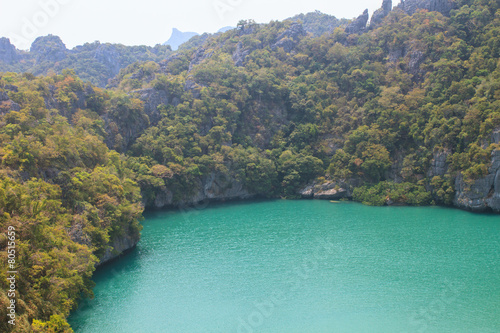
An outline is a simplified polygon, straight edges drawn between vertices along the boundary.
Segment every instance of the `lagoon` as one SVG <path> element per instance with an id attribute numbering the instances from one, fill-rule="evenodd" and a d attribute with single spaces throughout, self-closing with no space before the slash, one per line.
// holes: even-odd
<path id="1" fill-rule="evenodd" d="M 70 317 L 69 321 L 76 333 L 147 332 L 199 333 L 218 332 L 298 332 L 498 332 L 500 327 L 500 219 L 498 215 L 475 214 L 455 209 L 438 207 L 372 207 L 350 202 L 276 200 L 272 201 L 220 204 L 146 214 L 140 243 L 132 252 L 98 269 L 94 276 L 95 286 L 95 299 L 84 301 Z"/>

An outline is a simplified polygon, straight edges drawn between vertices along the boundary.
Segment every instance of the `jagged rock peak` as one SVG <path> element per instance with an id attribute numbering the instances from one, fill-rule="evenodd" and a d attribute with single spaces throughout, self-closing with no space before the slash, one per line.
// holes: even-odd
<path id="1" fill-rule="evenodd" d="M 378 9 L 374 12 L 370 21 L 370 27 L 373 27 L 381 22 L 392 10 L 392 0 L 383 0 L 382 7 Z"/>
<path id="2" fill-rule="evenodd" d="M 4 38 L 0 38 L 0 61 L 5 62 L 3 63 L 11 64 L 17 61 L 18 57 L 15 46 L 11 44 L 9 39 L 2 37 Z"/>
<path id="3" fill-rule="evenodd" d="M 38 62 L 43 61 L 47 61 L 56 62 L 65 59 L 68 51 L 65 45 L 60 38 L 60 37 L 52 35 L 45 36 L 39 37 L 32 43 L 30 50 L 31 53 L 35 54 Z"/>
<path id="4" fill-rule="evenodd" d="M 450 11 L 455 8 L 456 4 L 454 0 L 401 0 L 401 3 L 396 7 L 402 9 L 406 14 L 410 15 L 414 14 L 417 10 L 421 9 L 425 9 L 429 11 L 436 11 L 446 16 L 449 16 Z"/>
<path id="5" fill-rule="evenodd" d="M 358 34 L 364 32 L 366 28 L 366 25 L 368 21 L 369 17 L 368 11 L 366 8 L 363 13 L 354 20 L 345 28 L 345 32 L 351 34 Z"/>

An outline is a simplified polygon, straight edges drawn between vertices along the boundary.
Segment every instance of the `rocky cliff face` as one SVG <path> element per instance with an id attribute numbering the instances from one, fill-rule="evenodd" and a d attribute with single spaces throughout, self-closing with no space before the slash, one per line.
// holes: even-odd
<path id="1" fill-rule="evenodd" d="M 314 183 L 307 186 L 298 192 L 302 198 L 311 199 L 338 200 L 352 197 L 352 191 L 353 185 L 341 181 L 339 182 L 328 181 L 320 184 Z"/>
<path id="2" fill-rule="evenodd" d="M 420 9 L 424 9 L 430 11 L 436 11 L 446 16 L 449 16 L 450 11 L 455 8 L 455 2 L 451 0 L 402 0 L 400 4 L 396 7 L 401 9 L 409 15 L 413 15 L 416 11 Z"/>
<path id="3" fill-rule="evenodd" d="M 95 53 L 94 58 L 101 63 L 104 64 L 113 76 L 117 75 L 122 67 L 123 67 L 120 62 L 120 55 L 115 46 L 110 44 L 102 44 L 96 49 Z"/>
<path id="4" fill-rule="evenodd" d="M 125 236 L 115 238 L 114 240 L 109 243 L 110 247 L 106 251 L 104 255 L 100 260 L 100 262 L 96 265 L 98 266 L 110 261 L 118 257 L 124 253 L 132 249 L 138 244 L 139 238 L 131 237 L 128 232 Z"/>
<path id="5" fill-rule="evenodd" d="M 500 149 L 496 149 L 492 153 L 491 165 L 489 168 L 489 173 L 484 177 L 476 180 L 472 183 L 467 183 L 463 178 L 462 174 L 458 173 L 455 178 L 455 196 L 453 202 L 454 206 L 463 209 L 481 212 L 492 211 L 500 214 Z M 353 188 L 362 185 L 360 180 L 351 179 L 346 181 L 340 181 L 336 182 L 328 181 L 319 184 L 315 183 L 309 184 L 298 192 L 302 198 L 337 200 L 344 198 L 351 198 Z M 451 152 L 448 150 L 441 150 L 434 153 L 427 176 L 430 179 L 435 176 L 443 176 L 448 173 L 449 165 L 447 159 Z M 500 144 L 500 128 L 496 128 L 491 135 L 491 143 Z"/>
<path id="6" fill-rule="evenodd" d="M 153 202 L 144 202 L 144 205 L 148 207 L 160 208 L 171 207 L 179 207 L 196 204 L 200 202 L 209 201 L 221 201 L 243 199 L 248 199 L 254 197 L 254 195 L 248 192 L 244 187 L 243 183 L 233 177 L 229 178 L 225 175 L 217 172 L 213 172 L 203 178 L 198 180 L 197 190 L 193 194 L 186 198 L 176 201 L 174 199 L 174 194 L 165 187 L 156 196 Z"/>
<path id="7" fill-rule="evenodd" d="M 204 61 L 204 60 L 209 58 L 213 55 L 213 51 L 208 51 L 203 47 L 199 47 L 194 54 L 189 66 L 188 73 L 197 65 Z"/>
<path id="8" fill-rule="evenodd" d="M 275 43 L 271 47 L 273 50 L 282 47 L 284 51 L 288 53 L 292 51 L 299 42 L 301 38 L 305 36 L 306 32 L 301 24 L 297 23 L 293 23 L 287 30 L 282 33 L 277 37 Z"/>
<path id="9" fill-rule="evenodd" d="M 447 171 L 449 166 L 447 162 L 447 159 L 451 152 L 448 150 L 444 150 L 440 151 L 434 152 L 432 161 L 431 162 L 431 166 L 427 175 L 431 180 L 432 177 L 439 176 L 443 176 L 445 175 Z"/>
<path id="10" fill-rule="evenodd" d="M 20 105 L 16 103 L 10 99 L 7 92 L 5 91 L 0 91 L 0 115 L 3 115 L 8 112 L 12 110 L 15 111 L 19 111 L 21 110 Z"/>
<path id="11" fill-rule="evenodd" d="M 384 0 L 381 8 L 377 9 L 372 15 L 372 17 L 370 21 L 370 28 L 372 28 L 377 25 L 381 23 L 383 19 L 384 18 L 391 12 L 392 8 L 392 0 Z"/>
<path id="12" fill-rule="evenodd" d="M 401 0 L 401 3 L 394 7 L 403 11 L 409 15 L 413 15 L 416 11 L 420 9 L 424 9 L 430 11 L 436 11 L 446 16 L 449 16 L 451 10 L 456 8 L 455 1 L 451 0 Z M 373 28 L 380 24 L 385 17 L 392 11 L 392 0 L 383 0 L 382 7 L 375 11 L 372 16 L 370 22 L 370 28 Z M 361 20 L 360 24 L 363 22 Z"/>
<path id="13" fill-rule="evenodd" d="M 460 173 L 456 176 L 455 183 L 455 192 L 454 205 L 461 208 L 476 211 L 486 211 L 491 210 L 500 214 L 500 149 L 497 149 L 492 152 L 492 157 L 491 164 L 488 175 L 475 181 L 474 183 L 470 184 L 466 183 Z M 500 143 L 500 128 L 497 128 L 492 135 L 492 142 L 496 143 Z"/>
<path id="14" fill-rule="evenodd" d="M 368 10 L 366 8 L 363 13 L 355 19 L 345 28 L 345 32 L 349 34 L 358 34 L 362 33 L 366 30 L 366 26 L 369 18 Z"/>
<path id="15" fill-rule="evenodd" d="M 10 65 L 18 61 L 19 58 L 17 54 L 15 46 L 11 44 L 9 39 L 7 38 L 0 38 L 0 62 L 3 62 Z"/>

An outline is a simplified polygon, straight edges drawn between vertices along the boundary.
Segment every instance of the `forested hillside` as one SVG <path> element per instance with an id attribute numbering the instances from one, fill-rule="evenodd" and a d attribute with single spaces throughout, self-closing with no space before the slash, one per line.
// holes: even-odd
<path id="1" fill-rule="evenodd" d="M 91 295 L 94 264 L 106 261 L 138 242 L 143 208 L 173 207 L 208 200 L 223 200 L 256 197 L 284 197 L 349 198 L 369 204 L 451 205 L 481 211 L 500 211 L 500 3 L 496 1 L 458 1 L 438 12 L 414 8 L 422 3 L 410 0 L 391 11 L 387 1 L 368 26 L 366 14 L 349 23 L 315 13 L 265 25 L 242 20 L 236 28 L 221 34 L 198 36 L 175 52 L 158 53 L 156 61 L 136 62 L 121 70 L 106 90 L 86 82 L 86 69 L 54 71 L 45 76 L 4 72 L 0 79 L 0 223 L 2 233 L 10 226 L 17 231 L 18 284 L 16 332 L 71 332 L 65 318 L 80 298 Z M 0 241 L 3 256 L 0 277 L 2 289 L 7 291 L 7 238 L 2 234 Z M 3 291 L 0 297 L 0 314 L 5 318 L 9 300 Z M 12 331 L 5 321 L 0 324 L 0 331 Z"/>

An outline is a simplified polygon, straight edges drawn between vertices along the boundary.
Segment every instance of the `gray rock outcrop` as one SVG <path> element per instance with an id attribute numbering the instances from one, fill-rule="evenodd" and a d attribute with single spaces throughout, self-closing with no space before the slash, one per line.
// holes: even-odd
<path id="1" fill-rule="evenodd" d="M 428 177 L 431 179 L 436 176 L 444 176 L 446 173 L 448 169 L 449 164 L 447 163 L 447 159 L 450 154 L 451 153 L 447 150 L 441 150 L 433 153 L 433 159 L 432 159 L 430 168 L 428 173 Z"/>
<path id="2" fill-rule="evenodd" d="M 500 213 L 500 149 L 497 149 L 492 152 L 491 166 L 489 168 L 488 173 L 485 177 L 475 180 L 472 184 L 465 182 L 461 173 L 456 176 L 455 183 L 455 192 L 454 205 L 464 209 L 476 211 L 484 211 L 491 210 Z M 500 128 L 497 128 L 492 134 L 492 142 L 498 144 L 500 141 Z"/>
<path id="3" fill-rule="evenodd" d="M 392 8 L 392 0 L 384 0 L 382 4 L 382 7 L 376 10 L 372 15 L 370 22 L 370 28 L 372 28 L 377 25 L 381 23 L 384 18 L 391 12 Z"/>
<path id="4" fill-rule="evenodd" d="M 11 100 L 8 95 L 6 91 L 0 91 L 0 115 L 2 115 L 12 110 L 15 111 L 20 111 L 21 109 L 20 105 Z"/>
<path id="5" fill-rule="evenodd" d="M 98 61 L 106 66 L 110 71 L 113 75 L 117 75 L 122 67 L 120 61 L 120 55 L 115 46 L 110 44 L 102 44 L 96 49 L 95 53 L 94 58 Z"/>
<path id="6" fill-rule="evenodd" d="M 15 46 L 11 44 L 9 39 L 7 38 L 2 37 L 1 39 L 0 37 L 0 62 L 3 62 L 7 64 L 12 64 L 18 61 L 18 57 L 17 52 Z"/>
<path id="7" fill-rule="evenodd" d="M 451 10 L 455 8 L 456 3 L 452 0 L 402 0 L 400 4 L 396 7 L 401 9 L 409 15 L 413 15 L 416 11 L 420 9 L 424 9 L 430 11 L 436 11 L 446 16 L 449 16 Z"/>
<path id="8" fill-rule="evenodd" d="M 366 26 L 369 18 L 368 10 L 366 8 L 363 13 L 355 19 L 345 28 L 345 32 L 349 34 L 358 34 L 362 33 L 366 30 Z"/>
<path id="9" fill-rule="evenodd" d="M 153 126 L 157 124 L 161 118 L 159 107 L 163 105 L 167 105 L 171 104 L 171 99 L 166 91 L 148 88 L 134 91 L 134 93 L 138 95 L 140 100 L 144 101 L 144 112 L 148 117 L 150 122 L 150 126 Z"/>
<path id="10" fill-rule="evenodd" d="M 275 49 L 282 47 L 284 51 L 288 53 L 292 51 L 299 42 L 302 37 L 306 35 L 306 32 L 303 27 L 301 23 L 293 23 L 287 30 L 282 33 L 277 37 L 275 43 L 270 48 Z"/>
<path id="11" fill-rule="evenodd" d="M 124 253 L 132 249 L 138 244 L 139 238 L 131 237 L 128 233 L 123 236 L 115 238 L 114 240 L 109 243 L 110 248 L 107 248 L 105 253 L 97 265 L 98 266 L 110 261 L 118 257 Z"/>
<path id="12" fill-rule="evenodd" d="M 243 66 L 245 62 L 245 58 L 249 55 L 252 50 L 250 49 L 245 49 L 244 50 L 243 45 L 241 41 L 237 44 L 235 51 L 233 53 L 232 58 L 234 62 L 235 66 L 239 67 Z"/>
<path id="13" fill-rule="evenodd" d="M 301 190 L 299 192 L 302 198 L 316 199 L 333 200 L 337 200 L 347 198 L 351 198 L 352 194 L 350 187 L 347 183 L 339 182 L 327 181 L 327 182 L 319 184 L 314 183 L 305 187 Z"/>
<path id="14" fill-rule="evenodd" d="M 189 205 L 195 205 L 200 202 L 209 201 L 222 201 L 244 199 L 248 199 L 254 197 L 254 195 L 248 192 L 245 188 L 242 182 L 233 177 L 227 177 L 226 175 L 216 172 L 212 172 L 205 177 L 198 180 L 197 189 L 193 194 L 177 202 L 174 201 L 173 193 L 166 187 L 161 190 L 161 192 L 157 193 L 153 203 L 144 203 L 145 206 L 154 206 L 155 208 L 174 207 L 185 207 Z"/>
<path id="15" fill-rule="evenodd" d="M 212 51 L 207 52 L 205 48 L 201 47 L 194 52 L 194 53 L 191 61 L 189 66 L 188 73 L 193 69 L 193 67 L 199 64 L 212 56 L 214 52 Z"/>

